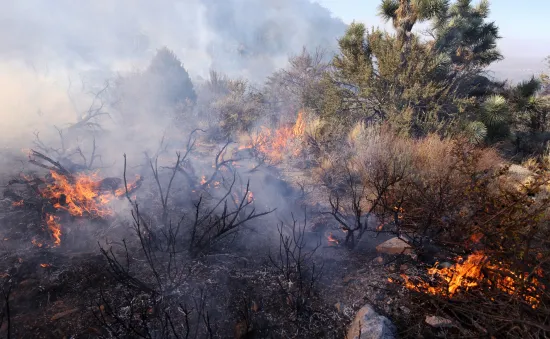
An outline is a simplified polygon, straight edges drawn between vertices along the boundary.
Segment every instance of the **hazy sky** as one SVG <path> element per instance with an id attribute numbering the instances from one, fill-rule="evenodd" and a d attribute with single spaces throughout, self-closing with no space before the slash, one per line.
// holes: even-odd
<path id="1" fill-rule="evenodd" d="M 550 0 L 492 0 L 491 5 L 491 12 L 490 19 L 496 22 L 500 29 L 500 33 L 503 38 L 499 43 L 500 48 L 505 57 L 511 59 L 528 59 L 532 62 L 541 64 L 541 60 L 550 54 Z M 347 24 L 354 20 L 365 23 L 369 26 L 380 26 L 384 24 L 376 14 L 380 0 L 317 0 L 317 2 L 326 7 L 336 16 L 342 18 Z"/>

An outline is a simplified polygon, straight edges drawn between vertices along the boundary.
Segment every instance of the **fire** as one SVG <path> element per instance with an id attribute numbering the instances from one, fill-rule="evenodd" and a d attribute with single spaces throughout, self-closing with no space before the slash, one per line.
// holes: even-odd
<path id="1" fill-rule="evenodd" d="M 22 200 L 14 202 L 12 204 L 13 207 L 20 207 L 24 205 L 24 201 Z"/>
<path id="2" fill-rule="evenodd" d="M 46 221 L 48 228 L 51 232 L 54 239 L 54 244 L 55 246 L 59 246 L 61 242 L 61 228 L 59 223 L 58 222 L 58 217 L 56 217 L 50 214 L 46 214 Z"/>
<path id="3" fill-rule="evenodd" d="M 127 191 L 130 192 L 137 188 L 142 179 L 139 175 L 136 175 L 135 180 L 127 184 L 127 188 L 123 187 L 116 189 L 114 193 L 116 197 L 121 197 L 125 195 Z"/>
<path id="4" fill-rule="evenodd" d="M 462 291 L 466 291 L 484 284 L 498 289 L 510 295 L 516 295 L 519 291 L 520 287 L 525 287 L 521 297 L 535 308 L 539 305 L 539 296 L 537 292 L 537 288 L 545 288 L 535 276 L 531 276 L 526 273 L 522 275 L 514 272 L 500 263 L 501 266 L 489 263 L 486 255 L 481 252 L 477 252 L 472 254 L 464 261 L 461 257 L 457 258 L 457 263 L 449 267 L 443 268 L 438 268 L 438 262 L 427 271 L 431 276 L 444 282 L 443 286 L 435 286 L 425 281 L 421 280 L 415 281 L 406 275 L 402 274 L 401 276 L 404 280 L 406 288 L 419 292 L 435 295 L 444 295 L 452 297 Z M 543 272 L 540 269 L 535 272 L 539 277 L 543 276 Z"/>
<path id="5" fill-rule="evenodd" d="M 43 245 L 44 244 L 40 242 L 35 239 L 32 239 L 31 243 L 36 247 L 41 248 Z"/>
<path id="6" fill-rule="evenodd" d="M 339 244 L 339 240 L 334 237 L 332 233 L 333 232 L 330 232 L 327 237 L 327 239 L 329 243 L 329 245 L 337 245 Z"/>
<path id="7" fill-rule="evenodd" d="M 55 201 L 54 208 L 65 210 L 74 216 L 82 216 L 87 215 L 93 217 L 103 217 L 112 215 L 112 211 L 108 205 L 115 197 L 123 197 L 126 193 L 126 188 L 122 187 L 112 191 L 107 192 L 101 188 L 101 180 L 97 172 L 88 175 L 84 174 L 80 174 L 72 180 L 65 176 L 54 171 L 50 171 L 54 182 L 41 191 L 42 196 Z M 127 187 L 129 192 L 135 189 L 142 180 L 140 176 L 136 176 L 135 180 L 129 183 Z"/>
<path id="8" fill-rule="evenodd" d="M 45 187 L 40 189 L 40 195 L 44 198 L 50 200 L 56 210 L 63 210 L 74 216 L 104 217 L 114 214 L 108 204 L 115 198 L 120 198 L 126 194 L 126 187 L 118 188 L 120 179 L 113 178 L 103 179 L 99 178 L 98 173 L 86 174 L 80 174 L 73 176 L 64 175 L 54 171 L 50 171 L 51 178 L 45 181 L 50 182 Z M 61 242 L 61 226 L 58 217 L 50 213 L 45 215 L 45 222 L 48 229 L 51 233 L 54 240 L 54 246 L 59 246 Z M 139 186 L 142 180 L 141 176 L 136 176 L 136 179 L 128 184 L 128 192 L 132 191 Z M 37 247 L 41 248 L 44 244 L 33 238 L 32 244 Z M 11 204 L 14 206 L 24 206 L 24 201 L 18 201 Z M 34 179 L 23 175 L 26 180 L 30 181 Z"/>
<path id="9" fill-rule="evenodd" d="M 296 146 L 296 141 L 300 139 L 304 134 L 306 125 L 302 110 L 298 114 L 297 120 L 293 126 L 284 126 L 274 130 L 262 126 L 259 132 L 251 136 L 247 143 L 239 147 L 239 149 L 249 149 L 253 148 L 267 157 L 270 162 L 275 163 L 281 162 L 284 158 L 284 155 L 289 153 L 295 156 L 300 155 L 300 148 Z"/>
<path id="10" fill-rule="evenodd" d="M 42 268 L 46 268 L 51 266 L 51 265 L 46 263 L 41 263 L 40 265 Z"/>
<path id="11" fill-rule="evenodd" d="M 55 183 L 50 184 L 42 191 L 42 195 L 55 201 L 54 208 L 68 211 L 72 216 L 82 216 L 85 214 L 95 217 L 103 217 L 111 214 L 111 210 L 106 206 L 110 200 L 110 196 L 106 194 L 100 194 L 99 189 L 99 179 L 97 173 L 89 175 L 78 175 L 75 179 L 73 183 L 65 176 L 53 171 L 51 173 Z"/>

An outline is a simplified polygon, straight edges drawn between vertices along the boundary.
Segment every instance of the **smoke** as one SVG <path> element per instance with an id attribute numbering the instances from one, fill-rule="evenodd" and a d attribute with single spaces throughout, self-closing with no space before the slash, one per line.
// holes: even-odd
<path id="1" fill-rule="evenodd" d="M 335 48 L 337 39 L 345 30 L 344 22 L 333 18 L 328 10 L 307 0 L 233 0 L 227 1 L 205 0 L 162 0 L 153 2 L 145 0 L 86 0 L 77 2 L 66 0 L 43 1 L 37 0 L 3 1 L 0 10 L 0 96 L 0 119 L 4 128 L 0 141 L 3 145 L 21 147 L 21 141 L 32 139 L 32 132 L 39 130 L 44 138 L 51 126 L 60 126 L 75 123 L 92 99 L 90 83 L 96 87 L 117 73 L 145 68 L 159 47 L 167 46 L 180 58 L 194 81 L 207 77 L 209 70 L 215 69 L 231 76 L 238 76 L 258 82 L 286 64 L 289 55 L 298 53 L 303 46 L 312 49 L 316 47 Z M 164 126 L 152 126 L 147 120 L 148 128 L 162 130 Z"/>

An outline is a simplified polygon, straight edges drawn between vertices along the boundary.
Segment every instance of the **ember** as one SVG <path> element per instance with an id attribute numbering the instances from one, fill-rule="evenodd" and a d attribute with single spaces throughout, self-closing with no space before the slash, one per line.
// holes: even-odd
<path id="1" fill-rule="evenodd" d="M 12 206 L 17 207 L 23 206 L 24 202 L 25 201 L 22 200 L 18 201 L 14 202 L 13 201 Z"/>
<path id="2" fill-rule="evenodd" d="M 36 247 L 41 248 L 43 245 L 44 244 L 40 242 L 35 239 L 32 239 L 31 243 Z"/>
<path id="3" fill-rule="evenodd" d="M 339 240 L 334 237 L 332 233 L 333 232 L 330 232 L 327 237 L 327 239 L 329 243 L 329 245 L 337 245 L 339 244 Z"/>

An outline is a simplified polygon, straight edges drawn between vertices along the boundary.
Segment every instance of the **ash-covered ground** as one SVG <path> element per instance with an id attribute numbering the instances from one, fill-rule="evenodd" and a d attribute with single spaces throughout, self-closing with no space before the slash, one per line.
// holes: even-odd
<path id="1" fill-rule="evenodd" d="M 283 338 L 323 337 L 342 338 L 355 311 L 382 286 L 381 265 L 368 264 L 375 258 L 374 245 L 382 241 L 366 235 L 352 252 L 343 245 L 344 234 L 337 226 L 323 201 L 315 200 L 315 192 L 303 186 L 287 167 L 269 164 L 255 156 L 252 150 L 239 144 L 213 142 L 197 129 L 179 140 L 165 137 L 156 153 L 140 159 L 121 156 L 119 169 L 86 168 L 70 158 L 55 159 L 36 150 L 3 150 L 4 167 L 15 171 L 3 173 L 1 206 L 3 311 L 2 332 L 15 337 L 60 338 L 143 337 Z M 368 295 L 364 279 L 367 275 L 374 290 Z M 49 220 L 53 219 L 60 231 L 56 234 Z M 110 191 L 101 186 L 111 182 Z M 102 172 L 120 174 L 107 177 Z M 130 190 L 123 190 L 125 180 Z"/>

